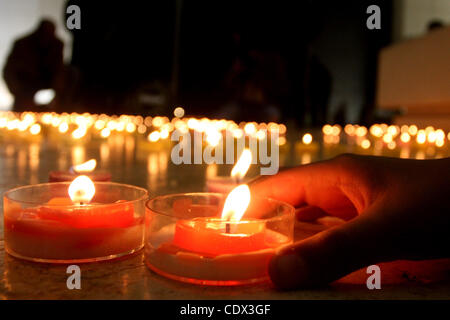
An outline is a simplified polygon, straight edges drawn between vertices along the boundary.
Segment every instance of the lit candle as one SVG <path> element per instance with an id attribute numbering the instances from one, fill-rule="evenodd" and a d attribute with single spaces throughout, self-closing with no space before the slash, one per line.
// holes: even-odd
<path id="1" fill-rule="evenodd" d="M 165 196 L 153 199 L 147 203 L 146 225 L 146 261 L 149 268 L 162 275 L 174 279 L 191 283 L 211 285 L 235 285 L 268 280 L 267 266 L 270 259 L 279 247 L 293 241 L 294 208 L 288 204 L 273 200 L 256 198 L 251 201 L 250 191 L 247 185 L 240 185 L 230 193 L 223 204 L 223 195 L 206 193 Z"/>
<path id="2" fill-rule="evenodd" d="M 88 161 L 81 164 L 75 165 L 71 167 L 68 171 L 51 171 L 49 174 L 49 182 L 60 182 L 71 181 L 75 179 L 78 175 L 82 174 L 87 176 L 94 181 L 111 181 L 111 174 L 106 171 L 94 171 L 96 167 L 97 163 L 95 159 L 92 159 Z"/>
<path id="3" fill-rule="evenodd" d="M 70 183 L 49 183 L 16 188 L 7 192 L 4 199 L 4 234 L 6 251 L 16 257 L 39 262 L 63 263 L 70 262 L 89 262 L 110 259 L 134 252 L 143 246 L 143 224 L 144 202 L 147 196 L 147 191 L 133 186 L 104 182 L 94 184 L 87 176 L 79 176 Z"/>
<path id="4" fill-rule="evenodd" d="M 248 149 L 244 149 L 241 155 L 232 170 L 230 177 L 217 176 L 215 177 L 207 177 L 206 184 L 206 188 L 208 192 L 228 193 L 240 183 L 245 183 L 244 178 L 251 164 L 252 160 L 252 152 Z"/>
<path id="5" fill-rule="evenodd" d="M 312 134 L 308 133 L 306 133 L 302 136 L 301 141 L 296 142 L 295 147 L 296 152 L 300 155 L 300 163 L 303 164 L 307 164 L 311 162 L 317 158 L 318 157 L 319 149 L 319 145 L 318 143 L 314 141 Z"/>
<path id="6" fill-rule="evenodd" d="M 240 222 L 242 216 L 250 203 L 250 192 L 247 185 L 240 185 L 233 190 L 228 196 L 225 203 L 221 218 L 200 217 L 190 220 L 179 220 L 176 225 L 175 235 L 173 244 L 185 250 L 207 254 L 211 255 L 239 253 L 260 250 L 268 247 L 265 242 L 264 225 L 256 220 L 248 220 Z"/>

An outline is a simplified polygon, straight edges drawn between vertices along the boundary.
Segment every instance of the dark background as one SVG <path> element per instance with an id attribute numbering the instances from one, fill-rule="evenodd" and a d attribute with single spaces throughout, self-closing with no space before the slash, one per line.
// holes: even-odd
<path id="1" fill-rule="evenodd" d="M 327 0 L 305 1 L 245 1 L 225 0 L 207 1 L 203 0 L 125 1 L 116 2 L 71 0 L 66 5 L 77 4 L 81 10 L 81 30 L 72 30 L 73 50 L 71 62 L 55 77 L 54 86 L 57 95 L 54 103 L 43 108 L 58 111 L 72 111 L 114 114 L 129 113 L 170 115 L 175 106 L 182 105 L 189 115 L 230 118 L 235 120 L 270 121 L 295 120 L 299 125 L 317 126 L 327 122 L 353 122 L 366 123 L 374 120 L 373 112 L 378 51 L 391 42 L 393 5 L 391 1 L 335 1 Z M 376 4 L 381 7 L 382 30 L 367 30 L 367 6 Z M 20 111 L 22 107 L 16 103 L 15 109 Z"/>

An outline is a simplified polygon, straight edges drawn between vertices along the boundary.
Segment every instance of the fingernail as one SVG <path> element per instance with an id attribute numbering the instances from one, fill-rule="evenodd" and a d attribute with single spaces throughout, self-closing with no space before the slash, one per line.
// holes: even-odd
<path id="1" fill-rule="evenodd" d="M 303 259 L 294 253 L 285 253 L 287 254 L 276 255 L 271 261 L 269 267 L 269 273 L 273 283 L 278 287 L 284 289 L 290 289 L 302 286 L 306 282 L 308 275 L 307 265 Z"/>

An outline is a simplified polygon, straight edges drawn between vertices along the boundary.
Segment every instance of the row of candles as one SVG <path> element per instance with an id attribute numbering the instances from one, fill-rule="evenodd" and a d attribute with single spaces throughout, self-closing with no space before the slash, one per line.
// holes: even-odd
<path id="1" fill-rule="evenodd" d="M 414 140 L 420 145 L 427 143 L 434 144 L 438 147 L 444 146 L 446 139 L 450 140 L 450 132 L 446 134 L 443 129 L 436 129 L 432 126 L 428 126 L 424 129 L 420 129 L 415 125 L 398 125 L 374 124 L 368 128 L 364 126 L 346 124 L 343 130 L 347 140 L 354 141 L 359 146 L 364 149 L 369 149 L 373 143 L 370 141 L 381 141 L 385 143 L 388 149 L 395 149 L 398 144 L 407 144 L 413 142 Z M 342 130 L 341 126 L 327 124 L 322 129 L 325 143 L 336 143 L 339 139 L 335 137 L 340 137 Z"/>
<path id="2" fill-rule="evenodd" d="M 75 113 L 68 114 L 23 112 L 25 113 L 0 112 L 0 134 L 10 134 L 22 137 L 42 136 L 45 127 L 49 135 L 56 134 L 64 137 L 68 136 L 74 141 L 84 141 L 94 137 L 106 139 L 115 133 L 132 134 L 144 137 L 148 143 L 157 143 L 163 141 L 169 141 L 170 134 L 176 129 L 182 133 L 192 131 L 204 133 L 206 143 L 213 146 L 217 145 L 226 133 L 230 133 L 235 139 L 246 137 L 261 140 L 266 139 L 268 134 L 276 132 L 278 137 L 276 141 L 281 147 L 287 144 L 286 134 L 287 130 L 285 124 L 270 123 L 242 122 L 238 124 L 230 120 L 218 120 L 203 118 L 184 117 L 185 113 L 184 108 L 178 107 L 174 111 L 174 117 L 170 119 L 162 116 L 148 117 L 128 115 L 112 116 L 85 113 L 81 114 Z M 422 147 L 432 146 L 438 148 L 444 148 L 450 139 L 450 132 L 430 126 L 419 128 L 415 125 L 398 125 L 376 124 L 369 127 L 350 124 L 344 126 L 327 124 L 322 127 L 321 137 L 314 138 L 313 132 L 304 132 L 295 143 L 299 145 L 313 145 L 321 140 L 325 147 L 336 145 L 348 145 L 357 147 L 363 150 L 379 150 L 383 148 L 393 150 L 407 146 Z"/>
<path id="3" fill-rule="evenodd" d="M 255 139 L 262 140 L 266 138 L 268 134 L 276 132 L 278 136 L 277 141 L 278 145 L 283 145 L 287 142 L 285 137 L 287 129 L 285 125 L 272 122 L 268 123 L 245 122 L 237 123 L 230 120 L 187 117 L 183 117 L 185 113 L 184 108 L 178 107 L 174 111 L 174 116 L 171 120 L 165 116 L 149 116 L 131 115 L 109 116 L 105 114 L 75 113 L 65 113 L 59 114 L 52 112 L 43 113 L 25 112 L 21 113 L 7 112 L 0 112 L 0 132 L 13 136 L 26 138 L 43 135 L 45 127 L 47 135 L 59 135 L 63 137 L 69 136 L 74 142 L 87 141 L 92 138 L 107 139 L 114 133 L 123 134 L 133 134 L 144 137 L 148 142 L 153 143 L 168 141 L 171 133 L 175 130 L 185 133 L 191 131 L 202 132 L 208 145 L 216 146 L 226 133 L 230 133 L 233 138 L 238 139 L 244 136 Z"/>
<path id="4" fill-rule="evenodd" d="M 424 128 L 419 128 L 415 125 L 400 125 L 374 124 L 368 127 L 350 124 L 344 126 L 327 124 L 322 127 L 321 132 L 314 137 L 313 132 L 306 132 L 301 134 L 299 140 L 296 144 L 296 149 L 302 158 L 301 163 L 309 163 L 314 158 L 329 158 L 343 152 L 366 154 L 395 156 L 393 157 L 422 159 L 429 158 L 440 158 L 449 156 L 449 150 L 450 132 L 446 133 L 443 129 L 435 128 L 431 125 Z"/>

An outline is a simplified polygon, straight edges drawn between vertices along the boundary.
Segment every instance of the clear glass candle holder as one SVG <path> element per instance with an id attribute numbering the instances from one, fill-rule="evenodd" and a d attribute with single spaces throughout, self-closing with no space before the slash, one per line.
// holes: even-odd
<path id="1" fill-rule="evenodd" d="M 68 171 L 50 171 L 49 176 L 49 182 L 62 182 L 73 181 L 77 176 L 81 175 L 85 175 L 89 177 L 92 181 L 101 182 L 107 182 L 111 181 L 111 173 L 110 173 L 106 171 L 102 171 L 86 172 L 88 173 L 82 172 L 80 173 Z"/>
<path id="2" fill-rule="evenodd" d="M 4 195 L 4 233 L 5 249 L 9 254 L 18 258 L 39 262 L 54 263 L 73 263 L 92 262 L 117 258 L 140 250 L 143 246 L 145 202 L 149 196 L 147 190 L 130 185 L 108 182 L 95 182 L 95 197 L 87 204 L 75 204 L 71 203 L 68 193 L 70 182 L 59 182 L 33 185 L 20 187 L 7 191 Z"/>
<path id="3" fill-rule="evenodd" d="M 251 284 L 268 280 L 268 263 L 280 247 L 293 242 L 294 226 L 294 208 L 289 204 L 271 199 L 253 197 L 241 221 L 225 221 L 220 218 L 224 203 L 227 195 L 215 193 L 187 193 L 156 197 L 146 203 L 145 234 L 145 260 L 148 267 L 155 272 L 163 276 L 180 281 L 196 284 L 225 286 Z"/>

